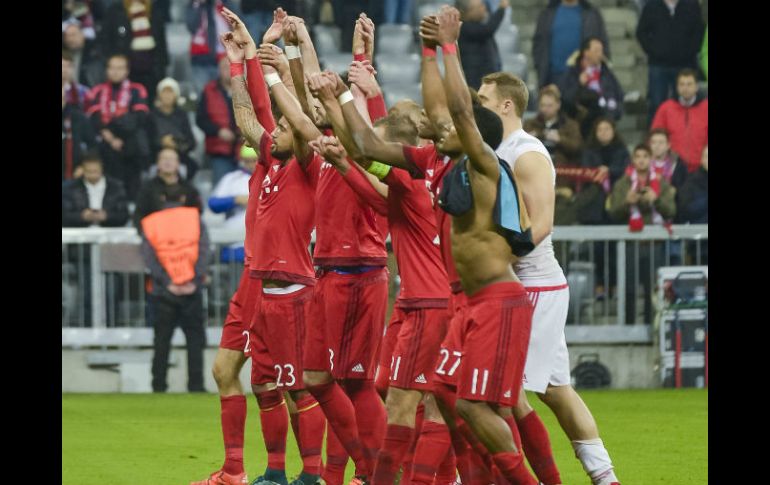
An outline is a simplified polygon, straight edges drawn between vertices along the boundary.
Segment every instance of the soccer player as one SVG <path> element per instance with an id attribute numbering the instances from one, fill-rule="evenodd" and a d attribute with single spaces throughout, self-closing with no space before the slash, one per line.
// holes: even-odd
<path id="1" fill-rule="evenodd" d="M 528 293 L 534 307 L 531 335 L 524 374 L 524 382 L 514 414 L 521 433 L 526 456 L 541 481 L 547 485 L 560 482 L 553 460 L 547 433 L 539 417 L 528 402 L 524 390 L 532 391 L 554 412 L 562 428 L 570 439 L 576 455 L 594 485 L 609 485 L 618 484 L 610 457 L 600 438 L 596 423 L 590 411 L 571 385 L 569 358 L 564 331 L 569 306 L 569 292 L 564 274 L 555 257 L 551 240 L 554 212 L 554 197 L 555 171 L 547 150 L 538 139 L 526 133 L 522 128 L 521 116 L 528 99 L 527 87 L 522 80 L 508 73 L 498 72 L 483 77 L 478 96 L 484 106 L 496 112 L 502 119 L 504 130 L 504 139 L 497 151 L 497 155 L 509 163 L 519 184 L 532 224 L 532 235 L 536 248 L 529 254 L 517 260 L 514 269 Z"/>

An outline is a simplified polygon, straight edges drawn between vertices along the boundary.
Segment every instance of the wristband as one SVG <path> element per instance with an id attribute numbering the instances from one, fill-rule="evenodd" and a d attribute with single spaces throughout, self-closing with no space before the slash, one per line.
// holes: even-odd
<path id="1" fill-rule="evenodd" d="M 423 46 L 422 49 L 422 53 L 423 57 L 436 57 L 437 53 L 436 49 L 431 47 Z"/>
<path id="2" fill-rule="evenodd" d="M 368 58 L 365 53 L 360 53 L 362 54 L 354 54 L 354 61 L 363 61 L 368 60 Z"/>
<path id="3" fill-rule="evenodd" d="M 277 73 L 269 73 L 264 76 L 265 80 L 270 88 L 274 86 L 275 84 L 283 82 L 282 81 L 280 77 Z"/>
<path id="4" fill-rule="evenodd" d="M 452 43 L 453 44 L 446 44 L 442 45 L 442 50 L 444 54 L 457 54 L 457 48 L 456 44 Z"/>
<path id="5" fill-rule="evenodd" d="M 381 163 L 382 162 L 373 161 L 367 170 L 367 172 L 374 175 L 381 180 L 387 176 L 390 171 L 392 167 L 389 165 Z"/>
<path id="6" fill-rule="evenodd" d="M 231 78 L 244 75 L 244 64 L 242 63 L 230 63 L 230 72 Z"/>
<path id="7" fill-rule="evenodd" d="M 337 97 L 338 100 L 341 106 L 348 102 L 353 100 L 353 96 L 349 89 L 347 90 Z"/>
<path id="8" fill-rule="evenodd" d="M 286 55 L 289 60 L 300 58 L 301 58 L 301 55 L 299 47 L 292 45 L 286 45 L 285 50 Z"/>

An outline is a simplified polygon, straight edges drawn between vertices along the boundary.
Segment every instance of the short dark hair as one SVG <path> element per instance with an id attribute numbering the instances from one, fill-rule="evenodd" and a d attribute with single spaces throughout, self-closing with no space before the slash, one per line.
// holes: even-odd
<path id="1" fill-rule="evenodd" d="M 689 76 L 693 77 L 693 79 L 697 81 L 697 74 L 695 70 L 691 68 L 684 68 L 677 73 L 676 81 L 678 82 L 681 77 L 689 77 Z"/>
<path id="2" fill-rule="evenodd" d="M 81 164 L 88 163 L 97 163 L 102 164 L 102 160 L 100 156 L 98 151 L 94 150 L 90 150 L 84 154 L 81 160 Z"/>
<path id="3" fill-rule="evenodd" d="M 652 152 L 650 148 L 647 144 L 641 143 L 635 146 L 633 151 L 634 155 L 638 150 L 644 151 L 648 153 L 648 155 L 652 156 Z"/>
<path id="4" fill-rule="evenodd" d="M 473 108 L 474 119 L 484 142 L 494 150 L 499 146 L 503 138 L 503 125 L 501 119 L 496 113 L 480 105 L 474 105 Z"/>
<path id="5" fill-rule="evenodd" d="M 374 122 L 374 128 L 383 126 L 385 131 L 385 137 L 391 142 L 399 142 L 408 145 L 416 145 L 417 141 L 417 128 L 412 120 L 407 113 L 393 113 Z"/>
<path id="6" fill-rule="evenodd" d="M 647 138 L 648 143 L 654 135 L 661 135 L 665 136 L 667 140 L 670 140 L 670 136 L 668 130 L 664 129 L 666 128 L 658 127 L 660 128 L 655 128 L 651 130 L 650 131 Z"/>
<path id="7" fill-rule="evenodd" d="M 529 96 L 528 88 L 522 79 L 510 73 L 501 71 L 489 74 L 482 78 L 482 84 L 494 84 L 499 97 L 503 99 L 508 99 L 512 100 L 515 106 L 515 110 L 518 117 L 521 118 L 528 104 Z"/>
<path id="8" fill-rule="evenodd" d="M 602 123 L 608 123 L 612 127 L 614 135 L 613 139 L 610 142 L 610 144 L 623 144 L 624 142 L 620 134 L 617 129 L 615 121 L 611 118 L 606 116 L 600 116 L 593 122 L 586 146 L 593 148 L 601 147 L 596 134 L 598 126 Z"/>

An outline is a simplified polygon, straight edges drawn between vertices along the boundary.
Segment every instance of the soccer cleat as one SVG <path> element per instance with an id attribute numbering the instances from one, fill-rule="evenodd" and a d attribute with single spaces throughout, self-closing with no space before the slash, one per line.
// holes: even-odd
<path id="1" fill-rule="evenodd" d="M 250 484 L 253 485 L 281 485 L 277 483 L 270 480 L 266 480 L 262 475 L 255 480 Z"/>
<path id="2" fill-rule="evenodd" d="M 302 480 L 300 476 L 296 476 L 298 477 L 293 478 L 289 485 L 325 485 L 325 481 L 321 478 L 319 477 L 315 482 L 311 483 L 306 483 Z"/>
<path id="3" fill-rule="evenodd" d="M 228 474 L 221 470 L 214 473 L 207 479 L 202 481 L 193 482 L 189 485 L 248 485 L 248 479 L 246 473 L 243 473 L 235 475 Z"/>

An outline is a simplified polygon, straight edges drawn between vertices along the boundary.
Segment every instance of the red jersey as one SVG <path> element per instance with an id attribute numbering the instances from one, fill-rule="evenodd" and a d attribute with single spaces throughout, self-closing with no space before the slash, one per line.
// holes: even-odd
<path id="1" fill-rule="evenodd" d="M 404 145 L 403 150 L 405 158 L 421 171 L 430 194 L 437 226 L 440 230 L 440 242 L 442 257 L 453 293 L 461 292 L 460 280 L 452 257 L 451 240 L 451 216 L 441 209 L 437 203 L 444 177 L 452 167 L 451 159 L 438 153 L 434 144 L 429 144 L 422 147 Z"/>
<path id="2" fill-rule="evenodd" d="M 432 213 L 430 196 L 422 180 L 414 180 L 405 170 L 393 168 L 383 180 L 389 186 L 388 197 L 388 218 L 392 242 L 401 278 L 401 289 L 395 306 L 401 308 L 447 308 L 450 293 L 446 271 L 443 264 L 436 221 Z"/>
<path id="3" fill-rule="evenodd" d="M 381 222 L 371 207 L 360 200 L 336 169 L 325 160 L 321 165 L 316 194 L 316 241 L 314 253 L 315 264 L 322 266 L 385 266 L 387 262 L 387 253 L 384 241 L 386 237 L 381 234 Z"/>
<path id="4" fill-rule="evenodd" d="M 314 152 L 307 168 L 303 169 L 294 157 L 285 163 L 273 157 L 270 152 L 272 141 L 271 136 L 264 132 L 260 142 L 260 164 L 265 166 L 254 218 L 253 234 L 251 240 L 254 249 L 250 266 L 251 276 L 260 279 L 274 279 L 309 285 L 315 285 L 315 273 L 309 250 L 314 222 L 314 205 L 312 201 L 316 185 L 320 157 Z"/>

